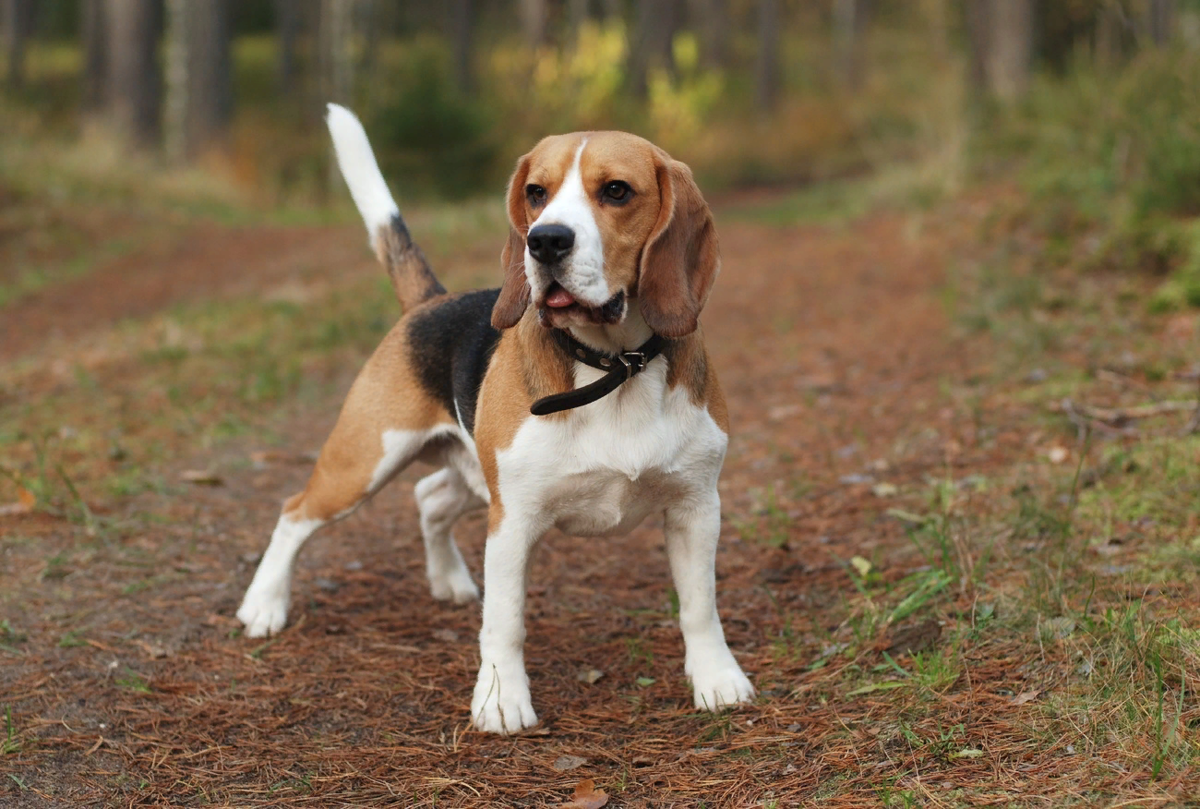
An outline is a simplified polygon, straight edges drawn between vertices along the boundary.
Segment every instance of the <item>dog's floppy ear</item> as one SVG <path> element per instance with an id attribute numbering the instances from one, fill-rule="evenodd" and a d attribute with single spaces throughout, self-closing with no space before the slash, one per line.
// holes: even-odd
<path id="1" fill-rule="evenodd" d="M 504 280 L 499 296 L 493 310 L 491 320 L 493 327 L 501 330 L 514 327 L 520 320 L 531 301 L 531 291 L 525 272 L 524 257 L 528 227 L 525 204 L 525 187 L 531 162 L 530 155 L 525 155 L 519 161 L 507 188 L 507 208 L 510 225 L 509 235 L 502 252 L 501 258 Z"/>
<path id="2" fill-rule="evenodd" d="M 641 314 L 653 332 L 666 337 L 680 337 L 696 331 L 699 316 L 719 270 L 719 246 L 711 212 L 694 180 L 690 168 L 662 153 L 655 157 L 661 205 L 659 217 L 648 239 L 642 255 L 637 293 Z"/>

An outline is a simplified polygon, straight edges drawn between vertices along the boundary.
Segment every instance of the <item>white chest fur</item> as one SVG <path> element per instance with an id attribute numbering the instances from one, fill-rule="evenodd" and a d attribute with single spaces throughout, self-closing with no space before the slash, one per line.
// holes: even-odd
<path id="1" fill-rule="evenodd" d="M 728 439 L 705 409 L 696 405 L 681 386 L 669 390 L 666 384 L 667 363 L 660 359 L 608 397 L 574 411 L 564 420 L 530 417 L 519 429 L 510 447 L 498 454 L 499 487 L 505 508 L 525 515 L 539 515 L 545 529 L 553 525 L 574 536 L 600 536 L 628 532 L 653 510 L 661 510 L 672 502 L 714 490 Z M 601 373 L 584 365 L 576 365 L 577 385 L 589 384 Z"/>

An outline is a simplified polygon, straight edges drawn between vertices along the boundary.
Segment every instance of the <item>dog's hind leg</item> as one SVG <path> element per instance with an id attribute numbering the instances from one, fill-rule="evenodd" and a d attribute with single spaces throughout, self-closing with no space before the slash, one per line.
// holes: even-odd
<path id="1" fill-rule="evenodd" d="M 485 502 L 472 491 L 460 473 L 452 467 L 446 467 L 420 480 L 416 485 L 415 494 L 420 511 L 420 519 L 426 554 L 427 573 L 433 597 L 439 600 L 452 600 L 456 603 L 465 603 L 479 599 L 479 592 L 461 555 L 451 531 L 454 522 L 464 513 L 484 506 Z"/>
<path id="2" fill-rule="evenodd" d="M 405 370 L 382 350 L 370 359 L 351 389 L 335 427 L 326 442 L 304 491 L 286 500 L 281 515 L 252 582 L 237 613 L 249 637 L 260 637 L 280 631 L 286 623 L 294 563 L 302 545 L 316 530 L 351 513 L 417 457 L 430 441 L 445 433 L 453 425 L 439 423 L 432 406 L 426 406 L 416 386 L 407 384 Z M 396 390 L 405 391 L 405 397 L 389 393 Z"/>

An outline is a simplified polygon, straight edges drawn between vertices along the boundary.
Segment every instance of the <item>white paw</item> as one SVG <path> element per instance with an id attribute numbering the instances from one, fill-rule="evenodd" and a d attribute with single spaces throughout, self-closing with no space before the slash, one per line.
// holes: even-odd
<path id="1" fill-rule="evenodd" d="M 473 697 L 471 711 L 474 727 L 484 732 L 506 735 L 535 726 L 539 721 L 533 709 L 526 675 L 522 667 L 507 667 L 507 675 L 500 676 L 501 667 L 485 663 L 481 667 Z"/>
<path id="2" fill-rule="evenodd" d="M 700 709 L 715 712 L 739 704 L 748 702 L 754 697 L 755 691 L 749 680 L 731 656 L 728 662 L 718 666 L 696 666 L 692 676 L 695 706 Z"/>
<path id="3" fill-rule="evenodd" d="M 456 604 L 465 604 L 479 600 L 480 593 L 465 565 L 446 573 L 438 574 L 430 573 L 429 578 L 432 596 L 438 601 L 452 601 Z"/>
<path id="4" fill-rule="evenodd" d="M 279 633 L 286 624 L 289 605 L 289 599 L 287 594 L 280 595 L 250 590 L 246 593 L 241 606 L 237 612 L 237 617 L 246 627 L 245 633 L 246 637 L 257 638 Z"/>

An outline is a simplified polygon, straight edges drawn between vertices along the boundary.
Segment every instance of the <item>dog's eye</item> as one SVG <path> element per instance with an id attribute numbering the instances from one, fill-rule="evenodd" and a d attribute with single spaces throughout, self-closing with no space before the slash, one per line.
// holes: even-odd
<path id="1" fill-rule="evenodd" d="M 611 181 L 604 186 L 602 190 L 602 197 L 604 201 L 617 204 L 625 204 L 634 194 L 633 190 L 629 184 L 623 181 Z"/>
<path id="2" fill-rule="evenodd" d="M 527 198 L 530 205 L 535 207 L 545 202 L 546 198 L 546 191 L 544 187 L 534 184 L 528 184 L 525 189 Z"/>

